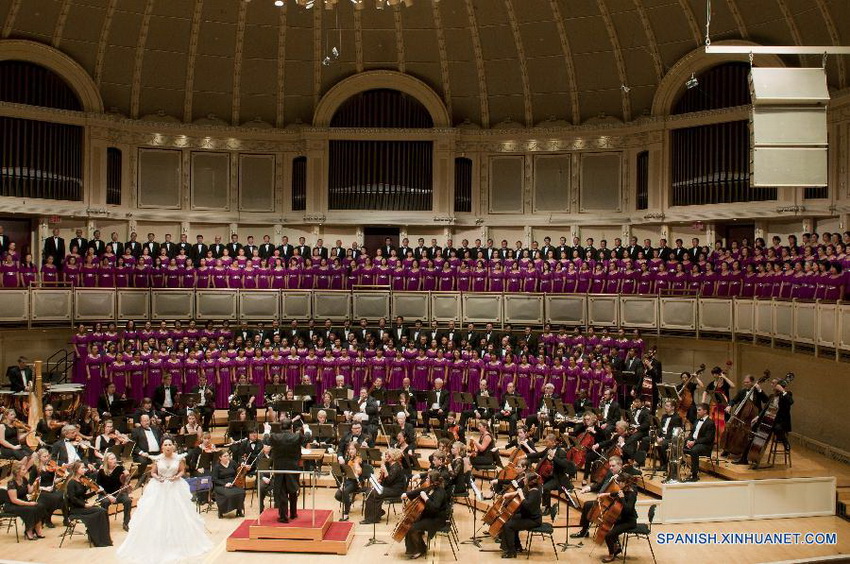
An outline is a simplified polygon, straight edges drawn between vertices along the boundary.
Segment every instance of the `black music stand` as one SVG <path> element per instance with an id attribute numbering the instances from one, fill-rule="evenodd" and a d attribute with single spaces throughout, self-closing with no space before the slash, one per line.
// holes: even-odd
<path id="1" fill-rule="evenodd" d="M 316 394 L 316 386 L 312 384 L 300 384 L 295 386 L 293 392 L 295 396 L 309 396 L 312 398 L 314 398 Z"/>
<path id="2" fill-rule="evenodd" d="M 285 412 L 290 414 L 290 418 L 302 414 L 305 402 L 302 400 L 283 400 L 274 403 L 273 409 L 278 413 Z"/>
<path id="3" fill-rule="evenodd" d="M 628 400 L 627 391 L 638 385 L 639 381 L 639 375 L 634 371 L 621 371 L 614 374 L 616 384 L 622 388 L 622 399 L 621 408 L 626 408 L 624 407 L 632 404 Z"/>
<path id="4" fill-rule="evenodd" d="M 259 392 L 259 386 L 251 384 L 249 385 L 237 385 L 235 390 L 235 394 L 239 396 L 253 396 L 256 398 Z"/>
<path id="5" fill-rule="evenodd" d="M 177 404 L 194 409 L 200 401 L 201 397 L 199 393 L 181 393 L 177 395 Z"/>
<path id="6" fill-rule="evenodd" d="M 452 400 L 457 404 L 461 404 L 461 412 L 464 406 L 474 404 L 474 398 L 472 394 L 467 392 L 453 392 L 452 396 Z"/>
<path id="7" fill-rule="evenodd" d="M 331 394 L 332 398 L 336 400 L 346 399 L 350 399 L 349 394 L 354 392 L 350 388 L 346 387 L 340 388 L 335 387 L 328 390 Z"/>
<path id="8" fill-rule="evenodd" d="M 507 399 L 508 404 L 514 411 L 519 419 L 520 413 L 525 411 L 527 408 L 527 404 L 524 398 L 520 396 L 515 396 Z"/>
<path id="9" fill-rule="evenodd" d="M 339 410 L 343 412 L 347 411 L 353 413 L 357 413 L 360 409 L 358 401 L 353 399 L 340 399 L 337 403 Z"/>
<path id="10" fill-rule="evenodd" d="M 248 425 L 249 421 L 229 421 L 227 431 L 227 435 L 231 440 L 233 442 L 240 440 L 248 435 L 249 430 Z M 235 435 L 239 437 L 239 439 L 234 439 Z"/>
<path id="11" fill-rule="evenodd" d="M 391 405 L 395 405 L 399 403 L 399 396 L 402 390 L 394 389 L 388 389 L 386 393 L 386 399 L 385 403 Z"/>
<path id="12" fill-rule="evenodd" d="M 269 396 L 277 394 L 285 395 L 286 391 L 288 390 L 288 386 L 285 384 L 269 384 L 265 386 L 264 393 Z"/>
<path id="13" fill-rule="evenodd" d="M 570 544 L 570 535 L 569 531 L 570 525 L 570 507 L 580 511 L 581 509 L 578 499 L 575 495 L 573 490 L 569 490 L 565 487 L 561 486 L 560 488 L 565 494 L 567 502 L 566 514 L 565 515 L 566 520 L 565 531 L 566 531 L 564 543 L 557 543 L 557 546 L 561 547 L 561 551 L 565 552 L 570 549 L 583 547 L 583 543 L 579 542 L 576 544 Z M 559 503 L 559 499 L 556 497 L 556 503 Z"/>
<path id="14" fill-rule="evenodd" d="M 471 508 L 473 516 L 473 535 L 467 540 L 462 541 L 460 544 L 471 544 L 480 549 L 481 549 L 481 540 L 487 537 L 477 535 L 478 531 L 477 522 L 477 500 L 476 491 L 474 487 L 474 477 L 470 474 L 468 478 L 469 480 L 469 487 L 467 492 L 472 491 L 472 500 Z M 482 494 L 482 500 L 484 499 Z"/>
<path id="15" fill-rule="evenodd" d="M 329 424 L 319 424 L 311 426 L 311 430 L 313 433 L 313 438 L 318 439 L 333 439 L 335 436 L 335 430 L 333 425 Z M 317 441 L 321 443 L 328 441 Z"/>

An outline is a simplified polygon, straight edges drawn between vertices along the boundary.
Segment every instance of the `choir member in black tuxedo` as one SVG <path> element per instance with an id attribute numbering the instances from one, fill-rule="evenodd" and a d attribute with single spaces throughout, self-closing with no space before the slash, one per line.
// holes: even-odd
<path id="1" fill-rule="evenodd" d="M 211 475 L 214 488 L 214 495 L 218 510 L 219 519 L 232 511 L 236 510 L 236 517 L 244 516 L 245 489 L 236 486 L 234 482 L 240 467 L 232 458 L 230 451 L 226 450 L 220 454 L 218 462 L 214 463 Z"/>
<path id="2" fill-rule="evenodd" d="M 630 348 L 625 359 L 619 361 L 615 360 L 615 368 L 620 371 L 625 381 L 633 383 L 638 389 L 644 372 L 644 364 L 642 360 L 637 354 L 637 349 Z M 629 384 L 624 386 L 623 394 L 627 397 L 631 396 L 633 384 Z"/>
<path id="3" fill-rule="evenodd" d="M 444 476 L 437 469 L 428 472 L 428 486 L 408 491 L 402 494 L 402 499 L 413 499 L 420 496 L 425 504 L 424 510 L 417 521 L 413 523 L 410 529 L 405 536 L 405 545 L 406 553 L 410 559 L 417 559 L 425 555 L 427 551 L 427 544 L 424 537 L 425 532 L 431 538 L 446 525 L 449 513 L 450 499 L 446 492 Z"/>
<path id="4" fill-rule="evenodd" d="M 350 509 L 354 495 L 359 487 L 359 480 L 363 473 L 362 461 L 355 443 L 348 443 L 347 449 L 343 455 L 337 456 L 340 466 L 347 466 L 351 468 L 355 478 L 343 477 L 340 485 L 335 494 L 335 499 L 342 503 L 342 515 L 340 521 L 344 522 L 348 521 Z"/>
<path id="5" fill-rule="evenodd" d="M 267 433 L 264 442 L 272 448 L 270 454 L 275 470 L 300 470 L 301 448 L 309 444 L 312 434 L 307 424 L 303 425 L 297 433 L 293 429 L 293 424 L 291 419 L 283 415 L 280 419 L 281 430 L 277 433 Z M 274 496 L 279 515 L 278 521 L 285 523 L 292 519 L 297 518 L 297 505 L 299 489 L 299 474 L 280 474 L 275 477 Z"/>
<path id="6" fill-rule="evenodd" d="M 599 419 L 600 417 L 599 427 L 605 431 L 612 429 L 616 423 L 621 417 L 621 408 L 614 395 L 614 391 L 610 388 L 606 388 L 603 392 L 603 396 L 599 406 Z"/>
<path id="7" fill-rule="evenodd" d="M 33 485 L 27 478 L 28 469 L 24 461 L 17 460 L 11 463 L 11 475 L 4 488 L 0 490 L 0 501 L 4 506 L 6 512 L 17 516 L 23 521 L 27 540 L 35 540 L 39 538 L 45 538 L 42 534 L 42 523 L 48 519 L 47 510 L 41 501 L 29 501 L 27 496 L 33 492 Z"/>
<path id="8" fill-rule="evenodd" d="M 532 530 L 542 525 L 542 517 L 541 502 L 545 494 L 541 490 L 540 484 L 541 480 L 537 473 L 532 472 L 526 475 L 524 486 L 516 491 L 505 494 L 505 499 L 509 500 L 517 496 L 522 500 L 519 508 L 504 525 L 501 532 L 502 547 L 504 551 L 503 558 L 516 558 L 518 549 L 521 545 L 519 538 L 519 531 Z"/>
<path id="9" fill-rule="evenodd" d="M 683 423 L 681 418 L 676 411 L 676 403 L 672 400 L 665 400 L 663 405 L 664 411 L 658 429 L 658 434 L 655 445 L 658 459 L 660 461 L 662 468 L 666 468 L 669 461 L 668 456 L 668 452 L 669 446 L 676 428 L 683 428 Z"/>
<path id="10" fill-rule="evenodd" d="M 443 388 L 443 381 L 440 377 L 434 380 L 434 389 L 428 393 L 428 408 L 424 415 L 425 430 L 427 434 L 430 430 L 430 422 L 431 418 L 435 418 L 439 420 L 441 428 L 445 427 L 445 422 L 449 407 L 449 400 L 450 392 Z"/>
<path id="11" fill-rule="evenodd" d="M 131 490 L 126 486 L 131 478 L 130 474 L 118 461 L 114 453 L 109 452 L 104 455 L 103 464 L 96 474 L 96 481 L 104 493 L 100 506 L 107 510 L 110 504 L 123 505 L 123 529 L 128 532 L 131 515 L 132 501 L 129 495 Z"/>
<path id="12" fill-rule="evenodd" d="M 60 229 L 54 229 L 52 236 L 48 237 L 44 240 L 43 253 L 44 262 L 46 262 L 47 257 L 53 257 L 55 265 L 60 266 L 65 257 L 66 252 L 65 241 L 60 235 Z"/>
<path id="13" fill-rule="evenodd" d="M 701 403 L 697 408 L 697 418 L 694 424 L 693 430 L 688 434 L 685 444 L 684 454 L 690 457 L 691 463 L 691 476 L 688 481 L 699 481 L 699 456 L 710 456 L 715 440 L 715 427 L 714 423 L 708 415 L 710 406 L 706 403 Z"/>
<path id="14" fill-rule="evenodd" d="M 499 403 L 500 409 L 495 415 L 496 421 L 508 421 L 509 427 L 509 437 L 515 436 L 518 416 L 518 410 L 510 405 L 509 400 L 516 399 L 522 396 L 515 394 L 515 386 L 513 382 L 508 382 L 505 393 L 502 396 Z"/>
<path id="15" fill-rule="evenodd" d="M 80 520 L 85 524 L 90 542 L 96 547 L 112 546 L 112 540 L 110 535 L 108 513 L 103 507 L 97 506 L 89 507 L 88 502 L 89 498 L 98 495 L 99 491 L 96 484 L 85 478 L 86 468 L 81 461 L 72 463 L 68 468 L 69 477 L 65 495 L 68 506 L 70 518 Z M 87 481 L 95 487 L 93 489 L 82 482 Z"/>
<path id="16" fill-rule="evenodd" d="M 56 466 L 47 449 L 41 448 L 32 457 L 33 462 L 29 469 L 28 484 L 34 484 L 38 479 L 39 492 L 38 503 L 46 509 L 43 524 L 49 528 L 55 528 L 50 519 L 56 510 L 61 510 L 65 515 L 63 492 L 56 490 Z"/>
<path id="17" fill-rule="evenodd" d="M 401 465 L 402 452 L 396 449 L 390 448 L 384 453 L 382 465 L 378 471 L 378 479 L 383 489 L 379 495 L 374 489 L 368 495 L 365 502 L 364 518 L 359 524 L 371 524 L 380 522 L 385 512 L 382 508 L 383 499 L 399 497 L 404 491 L 407 480 Z"/>
<path id="18" fill-rule="evenodd" d="M 149 416 L 146 414 L 140 417 L 140 426 L 134 429 L 132 433 L 132 440 L 134 441 L 133 452 L 133 461 L 139 464 L 139 476 L 145 475 L 145 471 L 152 460 L 152 456 L 161 454 L 160 444 L 161 440 L 161 434 L 159 430 L 151 425 L 151 421 Z"/>
<path id="19" fill-rule="evenodd" d="M 575 464 L 568 460 L 566 452 L 558 443 L 554 434 L 548 434 L 545 440 L 545 449 L 527 456 L 530 462 L 538 461 L 537 469 L 539 470 L 544 461 L 548 461 L 547 465 L 552 464 L 551 475 L 547 478 L 540 477 L 546 480 L 542 487 L 542 502 L 543 510 L 551 515 L 553 521 L 557 512 L 557 505 L 551 505 L 551 495 L 553 491 L 557 492 L 562 488 L 569 490 L 573 489 L 570 477 L 576 473 Z"/>

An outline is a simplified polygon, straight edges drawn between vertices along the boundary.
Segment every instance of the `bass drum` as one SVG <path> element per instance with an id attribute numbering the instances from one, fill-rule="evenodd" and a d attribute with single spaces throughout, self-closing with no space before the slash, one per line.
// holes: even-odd
<path id="1" fill-rule="evenodd" d="M 73 421 L 78 419 L 79 411 L 82 401 L 84 386 L 80 384 L 60 384 L 56 385 L 49 385 L 47 392 L 47 403 L 50 403 L 54 408 L 54 417 L 61 421 Z"/>

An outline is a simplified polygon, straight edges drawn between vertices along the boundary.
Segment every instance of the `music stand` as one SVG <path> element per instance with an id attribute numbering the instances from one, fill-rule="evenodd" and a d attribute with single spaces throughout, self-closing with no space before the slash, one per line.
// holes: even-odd
<path id="1" fill-rule="evenodd" d="M 388 419 L 393 420 L 396 414 L 394 406 L 385 404 L 380 407 L 379 416 L 383 419 Z"/>
<path id="2" fill-rule="evenodd" d="M 256 471 L 257 469 L 257 481 L 261 480 L 260 474 L 261 472 L 270 470 L 272 466 L 272 460 L 267 457 L 257 459 Z M 260 498 L 259 503 L 259 513 L 262 514 L 264 510 L 264 498 L 271 491 L 273 491 L 273 483 L 270 482 Z M 258 491 L 259 489 L 259 483 L 258 485 Z"/>
<path id="3" fill-rule="evenodd" d="M 177 404 L 194 409 L 200 401 L 201 397 L 199 393 L 182 393 L 177 395 Z"/>
<path id="4" fill-rule="evenodd" d="M 337 426 L 337 438 L 340 440 L 345 436 L 350 433 L 351 428 L 353 423 L 339 423 Z"/>
<path id="5" fill-rule="evenodd" d="M 493 413 L 499 410 L 498 399 L 492 396 L 484 397 L 479 396 L 477 399 L 477 405 L 479 408 L 488 409 Z"/>
<path id="6" fill-rule="evenodd" d="M 304 397 L 302 396 L 307 396 L 314 397 L 316 394 L 316 386 L 312 384 L 299 384 L 294 387 L 294 395 Z"/>
<path id="7" fill-rule="evenodd" d="M 203 452 L 200 454 L 196 468 L 202 468 L 206 470 L 203 474 L 211 474 L 213 465 L 217 462 L 221 455 L 221 451 L 218 450 L 213 452 Z"/>
<path id="8" fill-rule="evenodd" d="M 378 389 L 374 389 L 369 392 L 369 396 L 382 403 L 386 403 L 385 400 L 387 392 L 386 388 L 380 388 Z"/>
<path id="9" fill-rule="evenodd" d="M 426 390 L 413 390 L 413 397 L 417 404 L 422 403 L 427 404 L 428 398 L 430 392 Z"/>
<path id="10" fill-rule="evenodd" d="M 475 402 L 472 394 L 467 392 L 453 392 L 452 399 L 456 404 L 461 404 L 461 411 L 464 405 L 471 405 Z"/>
<path id="11" fill-rule="evenodd" d="M 402 390 L 395 389 L 387 390 L 386 395 L 386 399 L 385 403 L 388 404 L 394 405 L 399 403 L 399 396 Z"/>
<path id="12" fill-rule="evenodd" d="M 575 490 L 568 490 L 566 487 L 562 486 L 560 488 L 565 494 L 567 502 L 565 531 L 566 531 L 564 543 L 557 543 L 557 546 L 561 547 L 561 552 L 565 552 L 569 549 L 583 547 L 583 543 L 571 544 L 569 531 L 570 525 L 570 509 L 571 507 L 577 510 L 581 511 L 581 506 L 575 494 Z M 556 497 L 556 503 L 559 503 L 560 499 Z"/>
<path id="13" fill-rule="evenodd" d="M 259 392 L 259 386 L 251 384 L 249 385 L 237 385 L 234 393 L 238 396 L 252 396 L 256 397 Z"/>
<path id="14" fill-rule="evenodd" d="M 288 390 L 288 386 L 285 384 L 269 384 L 265 386 L 264 394 L 271 396 L 278 394 L 285 395 L 286 391 Z"/>
<path id="15" fill-rule="evenodd" d="M 340 411 L 344 412 L 346 411 L 354 413 L 359 412 L 360 410 L 358 401 L 351 399 L 347 399 L 345 400 L 338 400 L 337 404 Z"/>
<path id="16" fill-rule="evenodd" d="M 386 434 L 388 447 L 392 443 L 391 438 L 394 438 L 402 430 L 399 424 L 393 423 L 389 423 L 384 425 L 384 430 Z"/>
<path id="17" fill-rule="evenodd" d="M 615 381 L 622 390 L 622 402 L 621 407 L 625 408 L 628 404 L 628 390 L 638 385 L 639 378 L 637 372 L 633 371 L 621 371 L 614 374 Z"/>
<path id="18" fill-rule="evenodd" d="M 198 437 L 196 433 L 191 433 L 186 435 L 177 435 L 184 437 L 184 448 L 187 450 L 194 448 L 198 443 Z"/>
<path id="19" fill-rule="evenodd" d="M 311 429 L 313 432 L 313 437 L 317 439 L 330 439 L 334 438 L 335 434 L 335 430 L 333 425 L 329 424 L 318 424 L 312 426 Z"/>
<path id="20" fill-rule="evenodd" d="M 275 402 L 273 407 L 276 412 L 285 412 L 290 414 L 290 418 L 296 415 L 302 414 L 304 407 L 304 400 L 283 400 L 281 401 Z"/>
<path id="21" fill-rule="evenodd" d="M 518 417 L 520 413 L 527 409 L 527 405 L 524 398 L 520 396 L 516 396 L 508 398 L 508 405 L 513 408 Z"/>
<path id="22" fill-rule="evenodd" d="M 228 424 L 227 434 L 232 440 L 239 440 L 233 438 L 236 436 L 242 438 L 247 436 L 248 432 L 248 421 L 230 421 Z"/>

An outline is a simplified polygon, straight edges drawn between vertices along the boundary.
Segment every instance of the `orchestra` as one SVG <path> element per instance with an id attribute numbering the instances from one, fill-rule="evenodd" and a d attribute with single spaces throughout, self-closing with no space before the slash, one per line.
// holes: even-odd
<path id="1" fill-rule="evenodd" d="M 129 336 L 103 348 L 136 356 L 140 344 L 149 345 L 141 363 L 160 358 L 185 364 L 187 354 L 202 363 L 193 382 L 183 370 L 163 368 L 155 379 L 147 368 L 137 397 L 131 381 L 106 381 L 93 410 L 82 404 L 73 414 L 46 401 L 35 429 L 18 420 L 14 407 L 5 408 L 0 421 L 0 456 L 20 460 L 11 479 L 7 505 L 25 518 L 27 538 L 38 539 L 56 512 L 82 519 L 95 546 L 111 544 L 106 509 L 122 511 L 122 529 L 129 530 L 133 519 L 134 489 L 149 480 L 148 468 L 162 453 L 163 436 L 173 428 L 189 476 L 209 476 L 218 517 L 244 517 L 246 490 L 258 486 L 261 502 L 273 493 L 280 523 L 297 520 L 301 473 L 323 463 L 302 460 L 302 448 L 320 450 L 333 460 L 341 522 L 351 521 L 354 497 L 364 495 L 363 525 L 379 524 L 386 515 L 386 499 L 420 500 L 425 509 L 412 518 L 403 535 L 407 556 L 418 558 L 427 550 L 426 538 L 444 526 L 449 504 L 472 496 L 475 479 L 485 476 L 501 503 L 516 505 L 497 533 L 505 558 L 513 558 L 522 549 L 517 532 L 538 527 L 544 516 L 555 520 L 562 496 L 571 494 L 581 469 L 583 492 L 611 498 L 623 509 L 600 537 L 608 546 L 606 562 L 620 554 L 619 535 L 635 527 L 634 487 L 626 487 L 624 473 L 635 472 L 650 453 L 673 480 L 673 464 L 688 464 L 691 481 L 699 480 L 699 458 L 709 456 L 717 443 L 716 418 L 732 419 L 740 405 L 751 401 L 758 415 L 747 425 L 754 430 L 770 419 L 772 439 L 788 447 L 792 399 L 788 380 L 772 379 L 771 390 L 747 374 L 735 396 L 728 370 L 714 369 L 711 384 L 703 386 L 698 372 L 682 372 L 675 399 L 664 399 L 658 421 L 652 408 L 657 389 L 655 355 L 643 356 L 642 341 L 607 334 L 544 330 L 539 336 L 526 331 L 521 338 L 486 330 L 475 349 L 461 333 L 433 341 L 425 330 L 418 348 L 412 327 L 397 350 L 392 335 L 407 330 L 396 324 L 378 343 L 370 329 L 364 343 L 353 330 L 347 343 L 335 338 L 337 330 L 327 322 L 321 331 L 313 325 L 310 343 L 298 327 L 295 346 L 288 348 L 286 330 L 267 340 L 265 331 L 219 335 L 213 326 L 198 332 L 198 341 L 184 343 L 185 338 Z M 645 377 L 625 391 L 610 374 L 626 367 Z M 585 502 L 579 534 L 585 537 L 597 522 Z M 458 371 L 435 369 L 434 360 L 443 357 L 463 367 Z M 290 473 L 257 475 L 259 463 Z M 749 443 L 738 461 L 754 464 Z M 498 424 L 507 424 L 508 441 L 497 439 Z M 426 375 L 412 369 L 421 358 L 429 367 Z M 252 370 L 254 359 L 264 359 L 263 370 Z M 375 447 L 383 451 L 380 460 L 369 459 Z M 371 365 L 358 374 L 358 358 Z M 426 436 L 433 423 L 439 441 Z M 706 402 L 692 401 L 701 388 Z M 226 411 L 227 429 L 222 433 L 222 411 Z M 224 404 L 218 391 L 223 386 L 228 391 Z M 31 457 L 28 442 L 40 447 Z M 225 361 L 207 371 L 202 365 Z M 93 365 L 86 364 L 82 373 L 87 376 Z M 405 368 L 394 376 L 393 364 Z M 514 356 L 513 347 L 528 347 Z"/>

